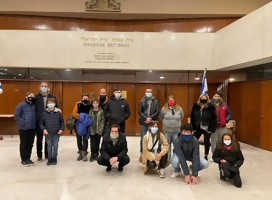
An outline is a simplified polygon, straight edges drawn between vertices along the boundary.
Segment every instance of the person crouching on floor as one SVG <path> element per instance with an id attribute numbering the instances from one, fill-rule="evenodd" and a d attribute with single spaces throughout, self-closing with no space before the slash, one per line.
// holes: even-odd
<path id="1" fill-rule="evenodd" d="M 48 98 L 47 101 L 47 109 L 43 112 L 42 117 L 40 123 L 40 127 L 47 140 L 48 160 L 47 165 L 56 165 L 57 163 L 58 148 L 59 138 L 63 131 L 65 127 L 64 126 L 64 122 L 63 117 L 61 112 L 59 112 L 59 109 L 55 107 L 57 101 L 53 98 Z"/>
<path id="2" fill-rule="evenodd" d="M 109 134 L 105 134 L 103 137 L 100 153 L 101 155 L 98 157 L 97 162 L 100 165 L 107 166 L 106 170 L 107 174 L 111 172 L 112 166 L 118 162 L 118 172 L 123 172 L 123 167 L 129 163 L 130 159 L 126 152 L 128 152 L 126 136 L 122 133 L 120 133 L 120 126 L 115 124 L 114 124 L 110 126 L 110 132 Z"/>
<path id="3" fill-rule="evenodd" d="M 239 143 L 234 139 L 233 139 L 231 135 L 227 133 L 224 133 L 220 141 L 218 141 L 212 158 L 213 158 L 214 162 L 218 163 L 219 165 L 220 175 L 220 179 L 224 181 L 229 180 L 227 179 L 232 179 L 235 186 L 239 188 L 243 185 L 241 180 L 239 168 L 243 165 L 244 159 Z"/>
<path id="4" fill-rule="evenodd" d="M 174 169 L 174 171 L 171 176 L 173 178 L 178 177 L 182 169 L 185 176 L 185 183 L 188 184 L 198 184 L 198 172 L 203 169 L 207 168 L 209 164 L 207 160 L 200 156 L 199 151 L 199 142 L 197 138 L 192 134 L 193 128 L 193 126 L 189 123 L 187 123 L 181 126 L 181 133 L 179 133 L 177 138 L 175 139 L 174 144 L 173 157 L 172 155 L 171 162 L 172 166 Z M 192 172 L 190 173 L 189 168 L 186 161 L 189 161 L 193 163 L 190 167 L 190 168 Z"/>
<path id="5" fill-rule="evenodd" d="M 144 173 L 146 175 L 152 170 L 156 169 L 157 167 L 160 177 L 163 178 L 165 177 L 165 173 L 164 170 L 167 165 L 168 157 L 168 153 L 169 146 L 167 141 L 164 135 L 158 130 L 158 126 L 157 122 L 151 122 L 145 135 L 144 135 L 142 144 L 143 150 L 142 157 L 142 161 L 145 166 Z M 162 144 L 163 148 L 161 150 L 161 146 Z"/>

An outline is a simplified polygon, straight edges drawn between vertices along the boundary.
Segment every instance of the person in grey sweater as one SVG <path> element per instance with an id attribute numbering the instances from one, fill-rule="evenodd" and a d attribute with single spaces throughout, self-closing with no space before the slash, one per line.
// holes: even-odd
<path id="1" fill-rule="evenodd" d="M 56 165 L 57 163 L 58 147 L 59 137 L 62 133 L 64 129 L 64 122 L 63 117 L 61 113 L 58 108 L 55 107 L 57 101 L 53 98 L 48 98 L 47 101 L 47 108 L 44 112 L 42 116 L 42 118 L 40 122 L 40 127 L 47 140 L 48 158 L 47 166 L 48 165 Z"/>
<path id="2" fill-rule="evenodd" d="M 184 114 L 183 110 L 176 102 L 175 96 L 171 95 L 169 97 L 168 95 L 167 101 L 164 107 L 161 109 L 160 114 L 159 116 L 161 120 L 163 125 L 162 129 L 165 136 L 169 145 L 168 156 L 171 157 L 171 145 L 175 139 L 176 139 L 178 134 L 180 132 L 181 122 L 182 118 L 183 120 Z"/>

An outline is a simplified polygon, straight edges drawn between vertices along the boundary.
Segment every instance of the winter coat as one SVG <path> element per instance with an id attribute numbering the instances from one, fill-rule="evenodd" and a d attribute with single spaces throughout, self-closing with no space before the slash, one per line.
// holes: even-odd
<path id="1" fill-rule="evenodd" d="M 39 125 L 40 125 L 40 129 L 42 130 L 46 129 L 49 135 L 50 134 L 57 134 L 59 130 L 64 130 L 65 127 L 63 118 L 62 113 L 59 112 L 58 108 L 56 108 L 52 111 L 51 111 L 48 109 L 45 110 L 47 111 L 44 111 L 41 119 Z"/>
<path id="2" fill-rule="evenodd" d="M 159 106 L 159 102 L 154 97 L 148 98 L 145 95 L 141 100 L 138 106 L 138 113 L 139 121 L 140 125 L 146 125 L 145 121 L 146 121 L 147 118 L 151 118 L 153 120 L 157 120 L 159 115 L 160 110 Z M 148 107 L 148 100 L 151 100 L 150 110 L 150 114 L 148 115 L 147 111 Z"/>
<path id="3" fill-rule="evenodd" d="M 84 113 L 80 113 L 80 117 L 78 121 L 77 119 L 76 128 L 76 133 L 81 136 L 83 136 L 88 140 L 90 136 L 90 127 L 92 124 L 92 120 L 89 114 Z"/>
<path id="4" fill-rule="evenodd" d="M 186 162 L 186 158 L 191 158 L 192 160 L 192 164 L 193 168 L 192 171 L 192 175 L 197 177 L 198 175 L 198 171 L 200 163 L 199 146 L 199 142 L 192 134 L 191 137 L 188 141 L 183 140 L 182 135 L 179 133 L 177 138 L 173 141 L 174 148 L 173 152 L 175 153 L 179 160 L 179 162 L 185 175 L 189 175 L 190 174 L 188 166 Z"/>
<path id="5" fill-rule="evenodd" d="M 17 123 L 19 130 L 24 130 L 35 129 L 36 127 L 36 120 L 35 109 L 35 105 L 31 103 L 25 102 L 20 102 L 16 107 L 15 113 L 14 114 L 14 118 Z"/>
<path id="6" fill-rule="evenodd" d="M 224 148 L 218 148 L 218 146 L 217 146 L 213 154 L 213 158 L 214 162 L 218 163 L 220 168 L 226 168 L 234 172 L 238 172 L 240 167 L 242 166 L 244 161 L 244 157 L 240 149 L 237 151 L 228 150 Z M 220 163 L 220 160 L 223 159 L 227 161 L 227 163 Z"/>
<path id="7" fill-rule="evenodd" d="M 92 108 L 89 113 L 93 122 L 90 128 L 90 134 L 93 135 L 97 134 L 102 135 L 104 129 L 105 121 L 104 113 L 102 109 L 100 107 L 98 111 L 97 112 L 96 116 L 95 117 L 95 112 Z"/>
<path id="8" fill-rule="evenodd" d="M 86 104 L 84 104 L 80 101 L 78 102 L 77 102 L 74 108 L 73 113 L 73 117 L 78 120 L 80 117 L 80 113 L 84 113 L 89 114 L 89 112 L 92 107 L 92 105 L 90 103 L 85 105 Z"/>
<path id="9" fill-rule="evenodd" d="M 105 117 L 108 118 L 110 124 L 119 124 L 123 122 L 129 118 L 130 114 L 130 108 L 128 102 L 122 97 L 118 100 L 116 99 L 114 95 L 112 95 L 105 107 Z"/>
<path id="10" fill-rule="evenodd" d="M 39 123 L 42 117 L 43 113 L 46 110 L 43 108 L 47 108 L 47 106 L 44 107 L 44 98 L 42 94 L 40 93 L 39 93 L 35 95 L 36 99 L 35 98 L 36 113 L 37 123 Z M 49 98 L 53 98 L 57 101 L 56 97 L 50 93 L 49 94 L 48 92 L 47 99 Z M 58 103 L 56 103 L 55 107 L 58 107 Z"/>
<path id="11" fill-rule="evenodd" d="M 217 108 L 217 106 L 215 106 L 216 110 L 217 120 L 217 127 L 219 128 L 226 127 L 226 123 L 231 119 L 232 113 L 228 105 L 224 103 L 220 104 Z"/>
<path id="12" fill-rule="evenodd" d="M 155 158 L 153 154 L 148 150 L 148 134 L 153 134 L 148 131 L 147 132 L 143 138 L 143 150 L 142 159 L 143 164 L 146 164 L 148 159 L 150 161 L 151 161 Z M 163 157 L 167 152 L 168 154 L 169 145 L 163 133 L 160 133 L 159 135 L 159 139 L 157 143 L 158 144 L 162 144 L 163 147 L 160 151 L 160 153 Z M 156 140 L 154 137 L 154 139 L 153 144 Z M 156 151 L 157 151 L 157 149 L 153 149 Z M 155 136 L 157 139 L 157 133 L 156 136 Z M 158 146 L 157 144 L 156 146 Z"/>
<path id="13" fill-rule="evenodd" d="M 192 108 L 191 115 L 191 123 L 192 125 L 194 130 L 199 130 L 200 128 L 200 126 L 201 122 L 203 126 L 208 126 L 208 132 L 214 133 L 217 127 L 217 119 L 215 111 L 215 107 L 210 103 L 208 103 L 207 107 L 203 108 L 202 111 L 202 116 L 201 113 L 201 107 L 196 103 L 195 103 Z"/>
<path id="14" fill-rule="evenodd" d="M 113 157 L 117 157 L 119 161 L 123 157 L 128 154 L 126 153 L 128 152 L 126 136 L 124 134 L 120 133 L 117 141 L 115 144 L 115 146 L 113 146 L 113 142 L 110 138 L 110 134 L 105 134 L 103 137 L 103 139 L 100 152 L 102 157 L 106 160 L 108 161 Z"/>

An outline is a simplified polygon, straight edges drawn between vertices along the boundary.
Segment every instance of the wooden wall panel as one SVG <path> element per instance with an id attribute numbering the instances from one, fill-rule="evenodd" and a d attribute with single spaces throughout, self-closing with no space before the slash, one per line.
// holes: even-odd
<path id="1" fill-rule="evenodd" d="M 236 130 L 235 135 L 238 140 L 254 146 L 260 147 L 260 102 L 261 104 L 260 95 L 261 95 L 260 90 L 260 82 L 243 82 L 241 83 L 232 83 L 229 85 L 228 96 L 228 103 L 233 114 L 233 118 L 236 122 Z"/>
<path id="2" fill-rule="evenodd" d="M 90 94 L 90 93 L 94 93 L 93 94 L 96 99 L 98 97 L 100 93 L 100 89 L 103 88 L 107 89 L 105 88 L 107 88 L 107 84 L 105 83 L 82 83 L 82 92 Z M 91 99 L 91 96 L 90 97 Z"/>
<path id="3" fill-rule="evenodd" d="M 162 32 L 166 31 L 177 32 L 196 32 L 201 29 L 209 28 L 210 32 L 215 32 L 235 21 L 240 18 L 219 18 L 197 19 L 172 19 L 150 20 L 113 20 L 91 19 L 64 18 L 58 17 L 49 17 L 27 16 L 5 15 L 0 15 L 0 29 L 17 30 L 39 30 L 40 26 L 43 25 L 48 27 L 48 30 L 69 30 L 67 31 L 82 29 L 86 31 L 102 31 L 131 32 L 135 31 L 144 32 Z"/>
<path id="4" fill-rule="evenodd" d="M 74 108 L 77 102 L 81 100 L 82 90 L 82 84 L 78 82 L 72 83 L 64 82 L 62 88 L 63 103 L 62 107 L 63 117 L 64 117 L 64 121 L 66 121 L 68 115 L 71 114 L 72 114 Z M 63 134 L 68 135 L 69 133 L 66 129 Z"/>
<path id="5" fill-rule="evenodd" d="M 260 107 L 261 105 L 260 120 L 260 147 L 266 150 L 272 151 L 272 119 L 271 121 L 272 115 L 271 117 L 272 111 L 272 105 L 271 107 L 272 99 L 272 95 L 271 90 L 272 86 L 272 82 L 271 80 L 269 81 L 263 81 L 259 84 L 261 84 L 261 100 Z M 258 98 L 258 96 L 255 97 Z"/>

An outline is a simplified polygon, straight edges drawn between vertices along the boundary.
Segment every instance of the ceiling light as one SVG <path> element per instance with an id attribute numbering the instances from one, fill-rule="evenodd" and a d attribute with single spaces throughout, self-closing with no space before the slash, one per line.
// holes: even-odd
<path id="1" fill-rule="evenodd" d="M 21 72 L 20 74 L 19 72 L 18 76 L 22 76 Z"/>
<path id="2" fill-rule="evenodd" d="M 200 80 L 200 77 L 195 77 L 195 80 Z"/>
<path id="3" fill-rule="evenodd" d="M 72 71 L 72 70 L 68 68 L 64 70 L 67 71 L 69 71 L 67 72 Z"/>
<path id="4" fill-rule="evenodd" d="M 160 76 L 160 79 L 164 79 L 165 77 L 164 76 Z"/>
<path id="5" fill-rule="evenodd" d="M 232 78 L 229 78 L 229 81 L 234 81 L 236 79 Z"/>
<path id="6" fill-rule="evenodd" d="M 151 68 L 149 71 L 150 72 L 152 72 Z"/>
<path id="7" fill-rule="evenodd" d="M 5 68 L 4 71 L 5 71 L 9 70 Z"/>

